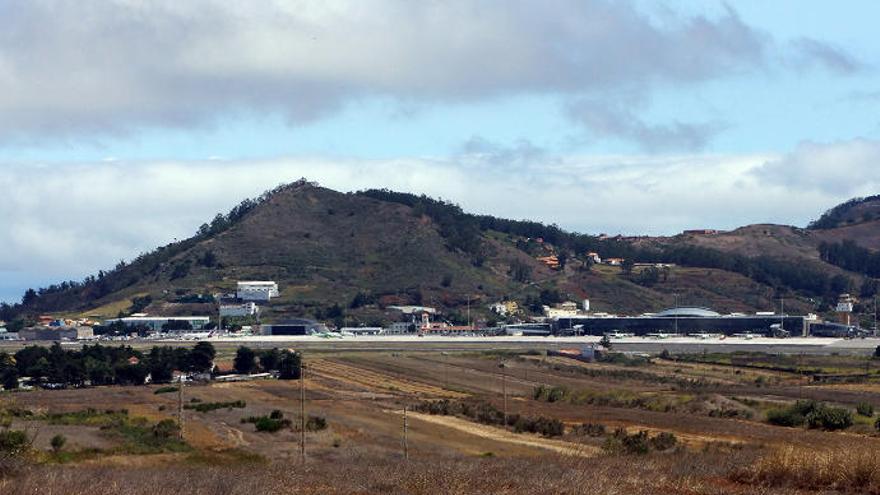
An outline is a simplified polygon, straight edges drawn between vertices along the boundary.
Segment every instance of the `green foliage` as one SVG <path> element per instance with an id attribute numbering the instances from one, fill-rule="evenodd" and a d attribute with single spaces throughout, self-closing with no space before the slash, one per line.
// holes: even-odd
<path id="1" fill-rule="evenodd" d="M 240 346 L 237 351 L 233 361 L 233 366 L 236 372 L 244 374 L 248 374 L 254 372 L 257 368 L 256 359 L 256 355 L 254 351 L 248 347 L 244 346 Z"/>
<path id="2" fill-rule="evenodd" d="M 56 434 L 51 438 L 50 443 L 51 447 L 56 453 L 60 451 L 65 445 L 67 441 L 66 437 L 61 434 Z"/>
<path id="3" fill-rule="evenodd" d="M 24 431 L 5 428 L 0 430 L 0 454 L 9 455 L 19 455 L 27 451 L 31 444 L 31 440 L 25 431 Z"/>
<path id="4" fill-rule="evenodd" d="M 479 221 L 475 216 L 464 213 L 460 206 L 441 200 L 434 199 L 424 195 L 418 196 L 411 194 L 394 192 L 387 189 L 359 191 L 358 194 L 380 200 L 403 204 L 412 208 L 415 215 L 419 216 L 424 215 L 430 218 L 437 224 L 440 235 L 444 237 L 449 247 L 476 256 L 481 254 L 482 247 L 481 226 Z"/>
<path id="5" fill-rule="evenodd" d="M 237 401 L 215 402 L 208 402 L 184 405 L 184 409 L 193 410 L 198 412 L 205 413 L 220 409 L 245 408 L 246 406 L 246 402 L 242 400 L 235 400 Z"/>
<path id="6" fill-rule="evenodd" d="M 860 246 L 851 240 L 845 240 L 839 243 L 834 243 L 822 242 L 819 247 L 819 251 L 821 259 L 829 263 L 847 270 L 873 277 L 880 277 L 880 253 L 875 252 Z"/>
<path id="7" fill-rule="evenodd" d="M 664 451 L 674 448 L 678 442 L 677 437 L 673 433 L 667 432 L 662 432 L 648 440 L 653 450 Z"/>
<path id="8" fill-rule="evenodd" d="M 261 368 L 266 372 L 278 370 L 282 358 L 281 352 L 276 348 L 264 350 L 259 353 L 259 363 Z"/>
<path id="9" fill-rule="evenodd" d="M 299 353 L 295 353 L 286 350 L 282 352 L 279 364 L 279 379 L 286 380 L 295 380 L 300 379 L 301 373 L 301 357 Z"/>
<path id="10" fill-rule="evenodd" d="M 863 204 L 880 200 L 880 194 L 874 196 L 853 198 L 827 211 L 818 219 L 812 222 L 808 226 L 809 229 L 815 230 L 832 229 L 845 224 L 855 208 Z"/>
<path id="11" fill-rule="evenodd" d="M 285 427 L 290 427 L 291 421 L 282 419 L 280 420 L 263 416 L 258 418 L 254 423 L 257 432 L 276 432 Z"/>
<path id="12" fill-rule="evenodd" d="M 832 431 L 846 429 L 853 425 L 853 417 L 851 412 L 845 408 L 825 406 L 818 408 L 807 415 L 805 421 L 809 428 L 819 428 Z"/>
<path id="13" fill-rule="evenodd" d="M 327 423 L 326 418 L 320 416 L 316 416 L 308 415 L 306 422 L 306 431 L 312 432 L 325 430 L 327 427 Z"/>
<path id="14" fill-rule="evenodd" d="M 529 417 L 516 414 L 508 415 L 506 424 L 503 412 L 491 404 L 483 402 L 474 404 L 444 399 L 436 401 L 425 401 L 413 407 L 415 411 L 436 415 L 448 415 L 463 416 L 482 424 L 506 426 L 512 427 L 516 433 L 526 432 L 539 434 L 549 437 L 562 435 L 564 431 L 564 425 L 559 419 L 543 417 Z"/>
<path id="15" fill-rule="evenodd" d="M 592 423 L 583 423 L 583 424 L 576 426 L 573 431 L 574 434 L 579 435 L 594 437 L 601 437 L 605 436 L 606 432 L 606 426 L 602 424 Z"/>
<path id="16" fill-rule="evenodd" d="M 153 436 L 160 439 L 170 439 L 178 437 L 180 432 L 180 427 L 177 422 L 171 419 L 165 419 L 154 425 L 152 429 Z"/>
<path id="17" fill-rule="evenodd" d="M 852 413 L 847 409 L 829 406 L 815 401 L 798 401 L 788 407 L 771 409 L 767 414 L 767 422 L 775 425 L 793 427 L 805 425 L 809 428 L 832 430 L 846 429 L 853 424 Z"/>
<path id="18" fill-rule="evenodd" d="M 648 432 L 643 430 L 633 434 L 629 434 L 623 427 L 616 429 L 612 434 L 606 438 L 603 448 L 609 452 L 626 454 L 631 455 L 643 455 L 649 453 L 651 450 L 660 452 L 669 450 L 675 448 L 678 444 L 677 438 L 674 434 L 667 432 L 663 432 L 651 437 Z"/>
<path id="19" fill-rule="evenodd" d="M 509 274 L 514 281 L 521 283 L 527 283 L 531 280 L 532 270 L 531 266 L 520 260 L 514 260 L 511 264 Z"/>
<path id="20" fill-rule="evenodd" d="M 856 405 L 856 412 L 860 415 L 866 417 L 872 417 L 874 413 L 874 408 L 872 404 L 864 402 L 861 402 Z"/>
<path id="21" fill-rule="evenodd" d="M 190 371 L 201 372 L 209 372 L 213 370 L 213 361 L 216 355 L 216 351 L 211 343 L 202 341 L 196 344 L 190 353 L 188 362 Z"/>

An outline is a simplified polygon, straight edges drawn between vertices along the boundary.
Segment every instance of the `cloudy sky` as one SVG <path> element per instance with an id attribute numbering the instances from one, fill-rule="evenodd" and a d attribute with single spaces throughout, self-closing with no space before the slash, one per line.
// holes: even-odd
<path id="1" fill-rule="evenodd" d="M 540 220 L 583 232 L 671 234 L 686 228 L 729 228 L 758 221 L 803 225 L 827 208 L 850 197 L 880 193 L 880 47 L 875 38 L 880 6 L 874 1 L 745 0 L 722 3 L 709 0 L 632 1 L 576 0 L 381 0 L 299 1 L 160 0 L 0 1 L 0 300 L 17 301 L 25 288 L 84 276 L 195 231 L 199 224 L 248 197 L 303 176 L 340 191 L 382 186 L 450 199 L 475 212 Z"/>

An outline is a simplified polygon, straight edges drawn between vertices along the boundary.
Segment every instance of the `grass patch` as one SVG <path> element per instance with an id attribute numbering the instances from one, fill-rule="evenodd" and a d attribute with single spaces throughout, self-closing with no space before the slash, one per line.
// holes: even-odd
<path id="1" fill-rule="evenodd" d="M 159 394 L 174 393 L 179 391 L 177 390 L 179 390 L 177 386 L 164 386 L 159 388 L 154 391 L 154 394 L 159 395 Z"/>

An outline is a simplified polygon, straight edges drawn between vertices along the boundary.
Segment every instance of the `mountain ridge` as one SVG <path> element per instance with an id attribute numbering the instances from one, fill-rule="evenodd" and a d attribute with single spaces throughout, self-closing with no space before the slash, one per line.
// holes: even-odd
<path id="1" fill-rule="evenodd" d="M 193 237 L 159 248 L 81 282 L 67 282 L 36 291 L 29 289 L 20 305 L 3 305 L 0 319 L 24 319 L 43 312 L 108 316 L 140 310 L 163 314 L 210 310 L 207 295 L 233 290 L 236 279 L 276 279 L 283 285 L 282 296 L 271 304 L 266 318 L 299 315 L 352 319 L 352 323 L 378 321 L 388 317 L 385 307 L 391 304 L 422 304 L 438 306 L 459 320 L 465 304 L 474 300 L 477 313 L 488 318 L 487 303 L 509 297 L 534 310 L 560 299 L 592 298 L 599 309 L 626 312 L 649 311 L 672 305 L 682 292 L 694 302 L 730 311 L 772 309 L 773 300 L 783 293 L 792 299 L 791 307 L 804 311 L 827 309 L 838 291 L 859 289 L 861 293 L 873 278 L 838 267 L 827 258 L 827 246 L 846 241 L 870 250 L 880 249 L 880 221 L 868 218 L 828 228 L 803 228 L 758 223 L 725 232 L 669 236 L 608 239 L 565 231 L 553 225 L 468 214 L 456 205 L 424 196 L 378 189 L 346 193 L 336 192 L 303 179 L 244 201 L 230 211 L 203 225 Z M 595 251 L 603 257 L 616 256 L 643 263 L 675 263 L 677 268 L 659 277 L 643 268 L 621 270 L 605 266 L 591 266 L 585 254 Z M 850 218 L 848 208 L 871 209 L 879 200 L 869 198 L 835 207 L 835 218 Z M 557 255 L 563 269 L 553 269 L 537 259 L 545 255 Z"/>

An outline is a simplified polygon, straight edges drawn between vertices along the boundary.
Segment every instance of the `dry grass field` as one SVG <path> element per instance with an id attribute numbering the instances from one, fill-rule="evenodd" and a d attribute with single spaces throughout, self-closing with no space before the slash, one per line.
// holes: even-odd
<path id="1" fill-rule="evenodd" d="M 0 396 L 7 428 L 29 432 L 31 451 L 2 461 L 0 494 L 168 493 L 179 494 L 298 493 L 632 493 L 708 494 L 723 493 L 880 493 L 880 440 L 871 417 L 853 413 L 854 424 L 843 431 L 769 425 L 766 412 L 807 398 L 854 411 L 858 404 L 880 406 L 880 397 L 869 375 L 862 383 L 816 384 L 798 373 L 711 362 L 683 362 L 659 358 L 588 363 L 536 352 L 319 352 L 306 356 L 305 409 L 308 418 L 325 420 L 326 428 L 308 426 L 305 436 L 305 463 L 300 452 L 300 382 L 272 380 L 188 385 L 183 390 L 183 440 L 163 438 L 156 425 L 165 420 L 177 421 L 178 393 L 158 393 L 158 385 L 135 387 L 110 386 L 77 389 L 21 391 Z M 290 419 L 274 432 L 256 430 L 260 416 Z M 60 449 L 52 449 L 51 438 L 62 434 L 67 441 Z M 406 411 L 406 455 L 404 448 L 404 407 Z M 840 358 L 828 364 L 840 368 Z"/>

